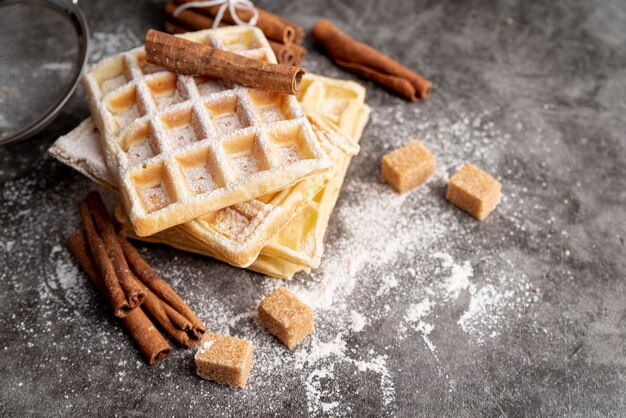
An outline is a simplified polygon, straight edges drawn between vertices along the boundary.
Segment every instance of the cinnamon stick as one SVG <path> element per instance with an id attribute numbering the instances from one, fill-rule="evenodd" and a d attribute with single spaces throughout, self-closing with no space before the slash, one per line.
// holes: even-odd
<path id="1" fill-rule="evenodd" d="M 165 10 L 168 20 L 179 23 L 181 27 L 189 29 L 183 32 L 203 30 L 204 29 L 209 29 L 213 27 L 214 19 L 206 16 L 191 9 L 182 10 L 177 16 L 174 16 L 174 11 L 176 10 L 177 6 L 172 0 L 166 4 Z M 218 26 L 223 27 L 229 25 L 221 21 Z"/>
<path id="2" fill-rule="evenodd" d="M 304 58 L 307 54 L 307 49 L 303 47 L 300 45 L 294 43 L 290 45 L 290 47 L 294 52 L 296 56 L 296 60 L 294 65 L 299 65 Z"/>
<path id="3" fill-rule="evenodd" d="M 250 87 L 275 91 L 287 94 L 296 94 L 299 90 L 301 80 L 306 71 L 302 68 L 278 64 L 273 64 L 253 59 L 184 39 L 155 30 L 149 30 L 145 38 L 146 60 L 151 63 L 161 66 L 177 73 L 192 75 L 200 75 L 211 76 Z"/>
<path id="4" fill-rule="evenodd" d="M 138 251 L 128 242 L 124 236 L 120 233 L 117 238 L 132 269 L 138 279 L 153 293 L 192 325 L 191 330 L 196 339 L 202 336 L 207 330 L 193 311 L 159 274 L 154 271 L 150 265 L 143 259 Z"/>
<path id="5" fill-rule="evenodd" d="M 295 55 L 291 49 L 284 44 L 273 41 L 269 41 L 270 45 L 279 63 L 289 65 L 294 65 L 295 61 Z"/>
<path id="6" fill-rule="evenodd" d="M 93 219 L 100 233 L 109 258 L 114 268 L 118 280 L 128 302 L 130 309 L 140 305 L 145 297 L 145 293 L 137 286 L 132 279 L 131 273 L 120 244 L 116 237 L 116 232 L 102 200 L 98 192 L 92 191 L 86 196 L 85 201 Z"/>
<path id="7" fill-rule="evenodd" d="M 170 354 L 172 350 L 171 347 L 146 315 L 141 308 L 130 311 L 126 317 L 120 319 L 121 323 L 128 334 L 134 339 L 140 350 L 150 365 L 152 365 L 162 360 Z M 93 257 L 89 249 L 86 236 L 84 231 L 79 229 L 72 234 L 68 240 L 68 245 L 71 251 L 89 278 L 101 295 L 108 299 L 108 295 L 107 286 L 102 276 L 99 272 Z"/>
<path id="8" fill-rule="evenodd" d="M 286 45 L 275 41 L 270 40 L 269 43 L 277 58 L 277 60 L 280 64 L 295 65 L 299 65 L 302 60 L 306 54 L 306 49 L 296 44 L 290 44 Z"/>
<path id="9" fill-rule="evenodd" d="M 80 213 L 86 232 L 86 238 L 94 258 L 95 263 L 104 283 L 104 293 L 110 304 L 113 308 L 115 316 L 122 318 L 127 317 L 132 310 L 117 277 L 115 270 L 109 258 L 103 242 L 97 232 L 89 209 L 85 201 L 79 203 Z"/>
<path id="10" fill-rule="evenodd" d="M 150 315 L 166 332 L 169 335 L 177 341 L 179 345 L 189 348 L 193 347 L 199 340 L 193 328 L 193 324 L 169 305 L 162 300 L 154 293 L 146 287 L 135 277 L 134 280 L 137 286 L 141 287 L 145 291 L 146 296 L 142 306 Z"/>
<path id="11" fill-rule="evenodd" d="M 258 13 L 258 18 L 255 26 L 262 30 L 266 37 L 273 40 L 287 44 L 292 43 L 302 44 L 305 34 L 304 30 L 299 26 L 287 20 L 267 11 L 255 6 Z M 212 18 L 216 16 L 219 10 L 220 6 L 213 6 L 209 7 L 200 7 L 196 9 L 201 13 Z M 249 9 L 237 9 L 237 16 L 243 21 L 248 22 L 254 14 Z M 227 8 L 222 19 L 225 23 L 236 24 Z M 178 5 L 196 0 L 174 0 L 177 5 Z"/>
<path id="12" fill-rule="evenodd" d="M 389 57 L 371 47 L 352 38 L 326 19 L 322 19 L 315 24 L 312 33 L 314 38 L 326 51 L 331 59 L 341 67 L 362 77 L 369 78 L 410 101 L 417 101 L 428 97 L 432 86 L 431 82 Z"/>

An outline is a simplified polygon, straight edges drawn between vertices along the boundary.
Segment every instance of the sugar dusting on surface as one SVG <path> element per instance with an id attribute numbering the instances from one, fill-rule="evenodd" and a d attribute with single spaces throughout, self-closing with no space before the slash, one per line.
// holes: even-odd
<path id="1" fill-rule="evenodd" d="M 470 344 L 481 344 L 498 336 L 508 314 L 528 308 L 530 283 L 512 262 L 502 261 L 495 251 L 479 255 L 483 270 L 477 274 L 472 263 L 478 258 L 453 256 L 459 249 L 454 245 L 463 240 L 468 247 L 473 246 L 472 221 L 443 200 L 438 188 L 447 180 L 449 167 L 459 166 L 465 159 L 482 159 L 497 135 L 490 123 L 480 120 L 489 116 L 485 113 L 457 121 L 420 121 L 416 129 L 437 155 L 439 169 L 429 185 L 406 195 L 397 195 L 374 177 L 348 176 L 343 192 L 346 197 L 334 211 L 334 223 L 343 233 L 334 233 L 331 225 L 322 266 L 308 277 L 301 276 L 285 284 L 306 303 L 316 310 L 317 330 L 290 356 L 268 342 L 254 319 L 244 324 L 237 320 L 221 331 L 251 337 L 255 344 L 257 374 L 269 375 L 276 370 L 297 370 L 306 392 L 309 414 L 350 415 L 342 401 L 347 394 L 339 377 L 361 374 L 376 382 L 384 410 L 391 413 L 397 397 L 388 350 L 362 347 L 354 348 L 347 342 L 389 317 L 399 318 L 391 325 L 395 328 L 389 347 L 419 340 L 432 356 L 432 360 L 443 368 L 448 360 L 437 350 L 438 332 L 447 332 L 437 328 L 436 317 L 469 296 L 469 301 L 456 322 Z M 464 153 L 454 146 L 443 150 L 434 139 L 441 138 L 468 148 L 477 137 L 482 144 Z M 268 278 L 262 283 L 263 295 L 283 284 Z M 384 125 L 396 115 L 380 113 L 374 117 L 374 123 Z M 402 132 L 393 136 L 399 144 L 412 133 Z M 486 264 L 485 259 L 498 260 Z M 262 343 L 255 339 L 263 335 Z M 217 308 L 213 303 L 208 310 Z M 227 308 L 220 305 L 219 312 Z"/>
<path id="2" fill-rule="evenodd" d="M 90 54 L 89 62 L 93 64 L 98 62 L 105 58 L 139 46 L 143 44 L 143 40 L 136 35 L 135 31 L 130 29 L 127 25 L 121 24 L 114 27 L 112 31 L 102 32 L 96 32 L 92 33 L 92 43 L 93 47 Z"/>
<path id="3" fill-rule="evenodd" d="M 296 354 L 296 365 L 303 370 L 310 413 L 350 414 L 340 409 L 342 392 L 323 382 L 332 381 L 337 367 L 356 368 L 350 372 L 376 374 L 379 378 L 379 394 L 388 412 L 392 411 L 396 396 L 386 350 L 362 349 L 356 351 L 348 349 L 347 340 L 362 332 L 366 324 L 376 324 L 400 311 L 401 317 L 395 323 L 395 336 L 389 346 L 420 338 L 436 364 L 447 362 L 437 350 L 436 316 L 454 306 L 462 296 L 469 294 L 469 303 L 456 322 L 471 344 L 481 344 L 497 335 L 505 324 L 506 314 L 528 308 L 530 283 L 510 262 L 496 262 L 477 277 L 470 259 L 458 259 L 454 256 L 456 243 L 463 241 L 471 248 L 473 237 L 466 223 L 460 222 L 457 210 L 443 200 L 439 188 L 447 181 L 449 170 L 457 167 L 467 159 L 482 160 L 499 134 L 488 120 L 489 114 L 469 115 L 457 121 L 443 120 L 437 123 L 420 119 L 417 111 L 417 126 L 392 124 L 392 129 L 407 126 L 406 130 L 387 137 L 396 141 L 388 147 L 396 147 L 418 131 L 437 156 L 439 170 L 429 184 L 407 195 L 396 195 L 376 178 L 348 177 L 344 192 L 349 197 L 339 205 L 334 214 L 344 233 L 338 236 L 331 233 L 322 267 L 307 280 L 296 280 L 288 286 L 307 303 L 315 308 L 322 327 L 311 339 L 310 345 L 302 347 Z M 390 109 L 373 113 L 373 123 L 383 127 L 402 115 Z M 371 302 L 367 307 L 354 304 L 355 295 L 366 295 Z M 500 259 L 499 253 L 481 254 L 481 258 Z M 388 301 L 400 299 L 404 302 L 391 306 Z M 442 139 L 455 145 L 444 149 Z M 268 290 L 278 285 L 270 281 Z M 404 294 L 403 298 L 393 296 L 398 294 Z"/>
<path id="4" fill-rule="evenodd" d="M 385 412 L 393 412 L 396 399 L 396 389 L 389 349 L 407 343 L 419 346 L 419 340 L 438 367 L 444 367 L 447 360 L 437 346 L 445 329 L 438 329 L 437 318 L 465 297 L 469 299 L 455 322 L 471 344 L 481 344 L 499 335 L 509 314 L 528 307 L 530 283 L 527 278 L 516 272 L 515 262 L 504 259 L 495 250 L 479 255 L 459 255 L 458 242 L 465 242 L 464 247 L 472 247 L 474 223 L 442 199 L 440 187 L 445 184 L 449 167 L 455 167 L 467 159 L 480 159 L 497 134 L 487 125 L 444 120 L 437 123 L 420 119 L 416 112 L 417 124 L 390 136 L 389 147 L 397 147 L 417 132 L 438 158 L 438 170 L 428 185 L 405 195 L 397 195 L 379 180 L 376 172 L 363 175 L 348 174 L 339 206 L 335 209 L 326 241 L 326 248 L 321 267 L 309 275 L 299 275 L 289 283 L 267 278 L 260 280 L 256 300 L 243 309 L 236 295 L 219 294 L 219 277 L 194 308 L 212 331 L 251 339 L 255 348 L 255 360 L 248 393 L 271 390 L 263 387 L 278 372 L 294 371 L 305 392 L 308 410 L 310 414 L 350 415 L 342 401 L 347 395 L 345 376 L 362 375 L 375 386 Z M 316 311 L 316 331 L 291 353 L 262 329 L 256 318 L 255 307 L 264 295 L 281 285 L 285 285 Z M 53 275 L 39 286 L 39 297 L 45 302 L 61 297 L 79 305 L 89 299 L 91 293 L 82 274 L 62 245 L 55 245 L 47 256 Z M 3 189 L 3 200 L 18 203 L 32 198 L 24 181 L 18 180 Z M 383 323 L 393 328 L 387 345 L 354 344 L 354 338 L 377 338 L 372 334 Z M 181 278 L 203 274 L 184 268 L 184 261 L 178 259 L 179 266 L 170 266 L 166 275 L 184 294 Z M 372 129 L 386 129 L 386 122 L 397 117 L 390 108 L 373 114 Z M 365 146 L 362 155 L 356 157 L 355 165 L 368 168 L 372 157 Z M 477 136 L 483 144 L 466 152 L 459 151 L 458 147 L 468 147 L 472 136 Z M 484 264 L 479 275 L 474 269 L 476 261 Z M 16 244 L 9 239 L 1 244 L 8 249 Z M 440 137 L 454 145 L 444 149 Z M 485 113 L 474 118 L 489 117 Z M 506 198 L 502 205 L 506 211 Z"/>
<path id="5" fill-rule="evenodd" d="M 408 108 L 375 107 L 360 155 L 356 157 L 331 220 L 321 267 L 309 275 L 300 274 L 289 283 L 255 276 L 251 285 L 255 292 L 253 300 L 243 298 L 244 288 L 224 293 L 233 276 L 215 277 L 201 267 L 186 265 L 189 256 L 182 254 L 169 262 L 150 260 L 189 301 L 211 331 L 248 338 L 255 346 L 255 358 L 248 389 L 239 394 L 242 399 L 294 389 L 303 389 L 309 414 L 343 416 L 354 414 L 343 400 L 350 396 L 352 380 L 367 386 L 368 396 L 380 397 L 381 413 L 393 413 L 397 399 L 394 373 L 399 367 L 392 350 L 409 344 L 415 355 L 428 355 L 442 370 L 451 359 L 436 347 L 446 343 L 445 335 L 453 330 L 440 327 L 439 317 L 456 311 L 455 323 L 464 340 L 459 343 L 481 345 L 497 337 L 507 325 L 507 318 L 525 310 L 537 298 L 530 293 L 531 282 L 521 271 L 518 260 L 495 246 L 477 254 L 467 249 L 481 246 L 474 221 L 446 203 L 441 192 L 451 171 L 466 161 L 479 162 L 485 170 L 495 172 L 489 156 L 502 134 L 490 122 L 490 109 L 480 114 L 459 113 L 458 119 L 427 120 L 417 107 Z M 77 327 L 93 327 L 95 320 L 100 331 L 86 330 L 87 335 L 97 336 L 99 346 L 121 336 L 96 313 L 91 317 L 79 318 L 73 312 L 93 312 L 94 293 L 62 242 L 48 249 L 40 244 L 45 232 L 28 221 L 39 180 L 29 177 L 5 183 L 1 195 L 11 222 L 0 244 L 2 261 L 14 266 L 16 278 L 26 267 L 4 257 L 20 243 L 20 251 L 29 253 L 33 260 L 44 260 L 50 273 L 37 287 L 43 324 L 37 333 L 51 328 L 50 321 L 67 320 Z M 283 284 L 316 310 L 316 331 L 292 352 L 286 349 L 262 328 L 256 318 L 255 308 L 264 295 Z M 397 147 L 418 135 L 437 158 L 437 171 L 428 184 L 406 195 L 398 195 L 380 181 L 376 168 L 380 156 L 367 141 L 383 142 L 385 150 Z M 142 43 L 121 25 L 117 33 L 95 33 L 91 62 Z M 79 223 L 74 209 L 65 209 L 68 198 L 51 196 L 42 210 L 57 211 L 73 225 L 57 226 L 54 232 L 63 238 Z M 503 203 L 492 217 L 506 217 L 511 235 L 524 228 L 523 218 L 509 205 L 506 184 Z M 205 403 L 213 396 L 220 396 L 219 386 L 207 385 L 199 389 Z M 189 293 L 183 282 L 206 281 L 201 294 Z M 291 387 L 274 387 L 276 373 L 284 374 Z M 1 278 L 18 291 L 23 284 L 4 274 Z M 31 336 L 35 332 L 22 322 L 13 327 Z M 118 349 L 109 349 L 103 359 L 120 357 Z M 190 355 L 188 351 L 178 350 L 172 357 Z M 172 374 L 167 361 L 158 366 Z M 367 344 L 384 336 L 385 343 Z M 24 253 L 15 253 L 12 258 L 21 259 Z M 135 368 L 149 367 L 137 362 Z M 72 191 L 77 197 L 85 191 Z M 120 382 L 129 376 L 120 375 Z M 227 271 L 238 274 L 234 268 Z"/>

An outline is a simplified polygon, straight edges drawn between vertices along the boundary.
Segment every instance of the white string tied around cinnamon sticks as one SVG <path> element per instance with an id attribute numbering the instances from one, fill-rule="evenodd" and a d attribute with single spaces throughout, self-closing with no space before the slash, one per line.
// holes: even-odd
<path id="1" fill-rule="evenodd" d="M 212 28 L 217 28 L 228 8 L 230 15 L 237 25 L 246 25 L 255 26 L 257 22 L 259 15 L 258 11 L 250 0 L 209 0 L 207 1 L 203 1 L 187 2 L 180 5 L 173 11 L 173 16 L 176 17 L 183 11 L 190 8 L 195 8 L 221 6 L 215 16 Z M 237 9 L 247 9 L 253 14 L 248 23 L 240 19 L 237 14 Z"/>

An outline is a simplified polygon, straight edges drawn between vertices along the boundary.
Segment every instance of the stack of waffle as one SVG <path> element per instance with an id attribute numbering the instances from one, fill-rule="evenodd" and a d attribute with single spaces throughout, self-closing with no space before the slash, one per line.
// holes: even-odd
<path id="1" fill-rule="evenodd" d="M 323 250 L 323 237 L 351 158 L 359 151 L 358 141 L 369 116 L 369 108 L 364 104 L 365 89 L 356 83 L 311 75 L 305 76 L 297 97 L 243 87 L 208 78 L 177 75 L 146 62 L 144 48 L 139 48 L 105 59 L 90 70 L 84 80 L 92 115 L 74 130 L 56 141 L 50 150 L 51 155 L 83 173 L 99 184 L 118 192 L 121 198 L 114 214 L 129 238 L 161 243 L 208 256 L 278 278 L 290 278 L 299 271 L 309 271 L 319 266 Z M 256 28 L 239 26 L 208 30 L 180 35 L 184 38 L 275 64 L 276 58 L 262 32 Z"/>

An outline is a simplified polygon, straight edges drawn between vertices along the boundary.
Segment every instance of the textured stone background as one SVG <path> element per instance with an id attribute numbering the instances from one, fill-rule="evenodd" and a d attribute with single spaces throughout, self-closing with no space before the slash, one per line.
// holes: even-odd
<path id="1" fill-rule="evenodd" d="M 417 105 L 404 102 L 367 82 L 368 102 L 375 112 L 362 140 L 363 151 L 353 162 L 338 208 L 339 213 L 360 200 L 358 183 L 385 191 L 378 178 L 378 162 L 385 149 L 410 139 L 406 135 L 432 135 L 440 126 L 443 136 L 428 143 L 448 162 L 458 164 L 470 158 L 497 175 L 504 183 L 505 201 L 494 215 L 482 225 L 440 203 L 436 210 L 451 212 L 454 233 L 437 247 L 473 263 L 473 284 L 483 286 L 493 272 L 522 277 L 535 289 L 498 313 L 497 331 L 489 338 L 468 338 L 456 324 L 469 302 L 466 293 L 431 319 L 436 352 L 428 349 L 419 332 L 402 341 L 394 338 L 410 293 L 422 286 L 436 286 L 428 278 L 437 272 L 426 266 L 418 282 L 398 273 L 403 265 L 424 261 L 417 256 L 400 256 L 385 266 L 362 270 L 363 288 L 344 301 L 346 309 L 361 306 L 373 312 L 389 304 L 389 313 L 372 316 L 366 329 L 345 339 L 348 351 L 357 355 L 368 350 L 384 353 L 394 389 L 393 401 L 386 403 L 374 374 L 357 374 L 354 369 L 337 364 L 333 379 L 323 382 L 324 402 L 338 402 L 334 407 L 320 408 L 310 397 L 300 371 L 278 366 L 271 374 L 261 366 L 245 393 L 195 379 L 189 354 L 179 350 L 157 368 L 147 368 L 88 284 L 58 272 L 68 258 L 63 241 L 79 223 L 75 203 L 92 187 L 89 181 L 44 154 L 53 141 L 89 115 L 80 90 L 50 127 L 33 140 L 0 148 L 0 282 L 0 412 L 3 416 L 36 415 L 271 415 L 526 416 L 623 416 L 626 410 L 626 343 L 625 338 L 626 214 L 626 2 L 620 1 L 532 1 L 317 1 L 259 1 L 261 5 L 309 28 L 320 17 L 330 18 L 358 38 L 374 45 L 430 78 L 436 84 L 431 98 Z M 182 290 L 183 296 L 218 326 L 203 301 L 219 297 L 242 311 L 251 310 L 267 288 L 267 278 L 159 246 L 147 246 L 147 258 Z M 161 1 L 117 1 L 80 2 L 93 31 L 94 53 L 104 55 L 134 46 L 149 27 L 162 27 Z M 486 112 L 491 132 L 498 132 L 485 153 L 474 136 L 462 144 L 452 141 L 438 122 Z M 407 198 L 406 204 L 440 201 L 451 167 L 445 167 L 430 187 Z M 311 50 L 304 65 L 318 73 L 350 78 L 315 50 Z M 401 285 L 385 299 L 372 296 L 373 282 L 387 272 L 397 274 Z M 332 339 L 335 310 L 320 311 L 319 338 Z M 331 223 L 328 241 L 342 238 L 349 226 L 339 214 Z M 106 33 L 128 33 L 128 44 L 113 43 Z M 264 338 L 257 361 L 262 363 L 273 340 Z M 396 126 L 396 120 L 409 124 L 420 121 L 413 131 Z M 513 268 L 497 260 L 513 260 Z M 298 276 L 294 286 L 307 279 Z"/>

